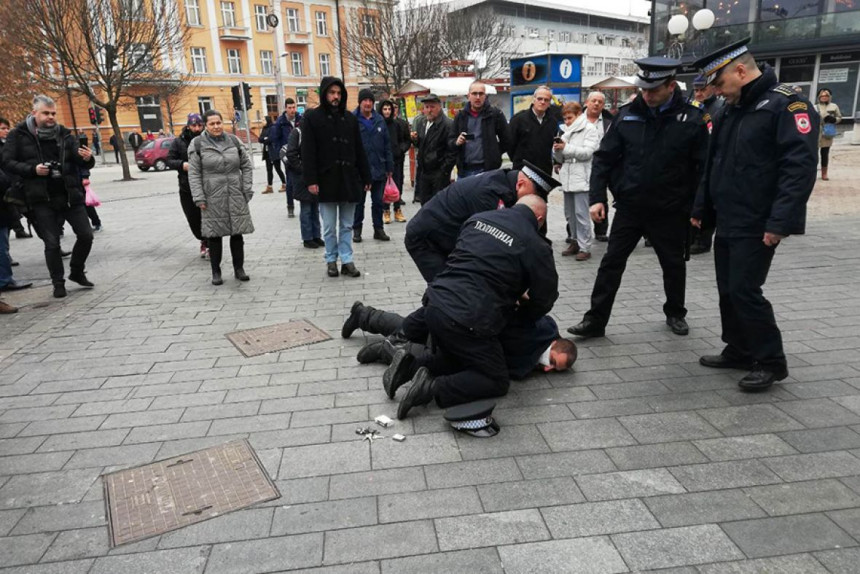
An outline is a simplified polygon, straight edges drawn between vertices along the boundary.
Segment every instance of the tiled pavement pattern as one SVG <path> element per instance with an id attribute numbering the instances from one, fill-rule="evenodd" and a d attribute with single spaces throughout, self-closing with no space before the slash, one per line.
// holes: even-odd
<path id="1" fill-rule="evenodd" d="M 632 256 L 607 337 L 582 344 L 574 373 L 533 376 L 515 385 L 495 410 L 503 432 L 492 440 L 477 440 L 450 432 L 436 410 L 421 411 L 390 430 L 409 435 L 405 443 L 361 441 L 353 429 L 380 414 L 395 415 L 380 386 L 381 367 L 358 365 L 353 357 L 365 338 L 340 339 L 336 332 L 355 298 L 405 313 L 418 303 L 423 284 L 402 246 L 404 225 L 391 225 L 392 243 L 367 241 L 356 248 L 361 279 L 326 279 L 320 251 L 300 248 L 296 220 L 285 219 L 282 195 L 257 196 L 251 206 L 258 231 L 247 239 L 249 283 L 212 287 L 180 212 L 173 174 L 145 174 L 142 182 L 116 185 L 117 172 L 108 168 L 94 171 L 106 231 L 98 235 L 88 271 L 98 287 L 89 292 L 72 289 L 69 298 L 0 320 L 0 574 L 213 574 L 290 571 L 361 574 L 428 572 L 515 573 L 666 571 L 676 573 L 857 573 L 860 562 L 860 310 L 857 215 L 813 219 L 806 238 L 792 238 L 780 247 L 767 292 L 776 307 L 789 355 L 791 377 L 767 394 L 747 395 L 736 390 L 737 374 L 699 368 L 697 356 L 720 349 L 713 265 L 709 256 L 698 257 L 689 265 L 690 336 L 677 338 L 663 326 L 661 282 L 653 252 L 641 247 Z M 109 551 L 99 474 L 220 443 L 247 436 L 283 493 L 279 500 Z M 336 335 L 331 342 L 246 359 L 223 337 L 226 332 L 305 317 Z M 585 308 L 603 245 L 588 264 L 557 257 L 563 291 L 553 313 L 563 328 L 577 322 Z M 11 242 L 19 278 L 46 278 L 36 239 Z M 834 187 L 859 174 L 846 163 L 833 169 Z M 552 239 L 563 236 L 558 197 L 550 215 Z"/>

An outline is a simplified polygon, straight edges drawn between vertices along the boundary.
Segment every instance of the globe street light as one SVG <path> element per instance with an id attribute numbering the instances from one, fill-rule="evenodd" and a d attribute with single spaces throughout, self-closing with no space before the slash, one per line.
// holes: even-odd
<path id="1" fill-rule="evenodd" d="M 681 37 L 688 30 L 690 22 L 684 14 L 676 14 L 670 18 L 667 24 L 667 28 L 669 33 L 677 37 L 670 46 L 667 52 L 667 57 L 681 59 L 684 54 L 684 44 Z M 715 14 L 709 9 L 705 8 L 696 12 L 692 19 L 694 29 L 699 32 L 703 32 L 711 27 L 715 20 Z M 707 44 L 706 39 L 697 44 Z"/>

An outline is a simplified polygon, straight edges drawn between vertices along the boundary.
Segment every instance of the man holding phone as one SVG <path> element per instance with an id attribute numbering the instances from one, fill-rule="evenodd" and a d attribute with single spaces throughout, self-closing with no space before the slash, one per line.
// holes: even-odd
<path id="1" fill-rule="evenodd" d="M 455 115 L 450 145 L 456 149 L 458 178 L 463 178 L 500 168 L 502 155 L 508 149 L 508 128 L 506 119 L 500 110 L 494 107 L 487 102 L 486 86 L 478 80 L 470 85 L 467 104 Z"/>
<path id="2" fill-rule="evenodd" d="M 64 220 L 70 224 L 76 236 L 76 241 L 72 252 L 68 279 L 88 288 L 94 286 L 85 276 L 85 264 L 93 243 L 93 233 L 85 208 L 85 193 L 81 183 L 80 168 L 91 169 L 96 165 L 92 152 L 85 146 L 79 146 L 78 141 L 67 128 L 57 123 L 57 111 L 55 101 L 44 94 L 34 97 L 32 113 L 10 132 L 3 150 L 2 163 L 6 172 L 19 178 L 39 236 L 44 242 L 46 263 L 54 286 L 53 295 L 58 298 L 66 297 L 64 269 L 60 247 L 60 232 Z"/>

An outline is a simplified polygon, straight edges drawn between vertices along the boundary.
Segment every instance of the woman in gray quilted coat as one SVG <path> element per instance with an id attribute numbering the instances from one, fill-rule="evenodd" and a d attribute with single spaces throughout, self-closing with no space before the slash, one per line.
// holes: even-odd
<path id="1" fill-rule="evenodd" d="M 192 141 L 189 150 L 189 180 L 192 196 L 196 205 L 202 210 L 201 235 L 208 239 L 213 285 L 223 284 L 220 266 L 223 252 L 222 237 L 229 236 L 235 277 L 242 282 L 250 279 L 244 270 L 244 244 L 243 235 L 254 231 L 248 204 L 252 197 L 253 170 L 251 161 L 244 147 L 236 136 L 224 132 L 221 114 L 213 109 L 204 113 L 205 131 Z"/>

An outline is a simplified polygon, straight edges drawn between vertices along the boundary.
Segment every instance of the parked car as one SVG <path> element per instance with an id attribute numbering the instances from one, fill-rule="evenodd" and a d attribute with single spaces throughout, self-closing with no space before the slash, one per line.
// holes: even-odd
<path id="1" fill-rule="evenodd" d="M 154 140 L 144 142 L 135 153 L 135 160 L 139 170 L 146 171 L 153 167 L 156 171 L 163 171 L 168 169 L 167 160 L 167 155 L 174 136 L 167 137 L 159 137 Z"/>

